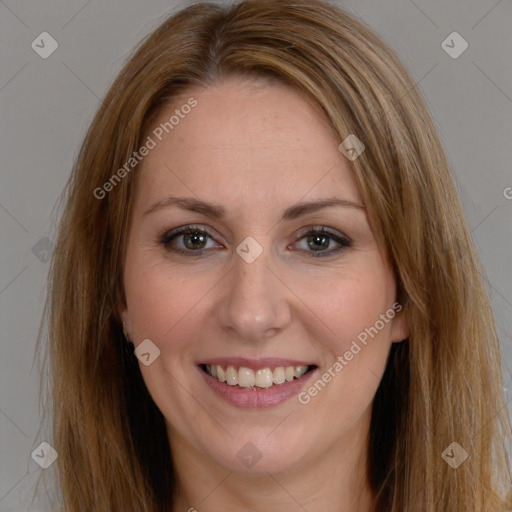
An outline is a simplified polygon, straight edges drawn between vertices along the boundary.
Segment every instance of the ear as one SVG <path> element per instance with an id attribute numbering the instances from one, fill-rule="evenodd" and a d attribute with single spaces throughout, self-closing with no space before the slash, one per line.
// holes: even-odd
<path id="1" fill-rule="evenodd" d="M 123 304 L 118 307 L 117 312 L 120 319 L 122 323 L 122 327 L 124 335 L 128 340 L 128 341 L 132 342 L 133 336 L 132 332 L 132 328 L 127 306 Z"/>
<path id="2" fill-rule="evenodd" d="M 408 317 L 406 312 L 401 304 L 395 303 L 393 309 L 397 312 L 392 320 L 391 335 L 391 339 L 393 343 L 401 342 L 408 338 L 410 333 L 409 326 Z"/>
<path id="3" fill-rule="evenodd" d="M 116 291 L 117 304 L 116 311 L 116 315 L 118 320 L 122 323 L 123 331 L 125 335 L 128 339 L 131 332 L 131 327 L 129 319 L 128 309 L 124 293 L 125 292 L 118 287 Z"/>

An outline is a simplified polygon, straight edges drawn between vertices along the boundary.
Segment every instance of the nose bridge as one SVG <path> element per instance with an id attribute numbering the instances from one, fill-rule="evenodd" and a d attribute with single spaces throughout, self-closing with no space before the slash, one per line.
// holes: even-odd
<path id="1" fill-rule="evenodd" d="M 248 244 L 241 243 L 233 259 L 233 265 L 231 275 L 226 284 L 226 289 L 218 308 L 218 317 L 223 327 L 236 332 L 238 337 L 246 339 L 258 339 L 284 327 L 289 320 L 288 308 L 283 285 L 271 269 L 273 265 L 272 251 L 267 247 L 254 259 L 245 256 L 256 248 L 249 239 Z"/>

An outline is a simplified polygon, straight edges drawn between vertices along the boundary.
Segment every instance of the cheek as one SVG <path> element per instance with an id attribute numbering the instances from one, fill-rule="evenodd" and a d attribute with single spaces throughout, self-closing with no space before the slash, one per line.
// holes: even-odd
<path id="1" fill-rule="evenodd" d="M 124 280 L 128 315 L 136 343 L 146 338 L 153 340 L 158 344 L 157 340 L 162 340 L 186 315 L 193 306 L 194 292 L 178 274 L 167 268 L 161 263 L 154 263 L 143 250 L 132 252 L 127 259 L 124 276 Z"/>
<path id="2" fill-rule="evenodd" d="M 391 344 L 391 325 L 396 312 L 392 307 L 395 301 L 395 282 L 392 275 L 384 271 L 383 267 L 372 266 L 359 273 L 353 272 L 332 282 L 329 286 L 315 286 L 307 302 L 314 314 L 318 330 L 316 336 L 319 350 L 328 356 L 323 361 L 323 366 L 317 377 L 305 391 L 301 403 L 309 403 L 315 407 L 325 408 L 338 407 L 345 412 L 338 419 L 347 426 L 355 422 L 370 403 L 377 389 L 384 371 Z M 310 322 L 310 337 L 314 340 L 314 323 Z M 322 330 L 322 325 L 328 328 Z"/>
<path id="3" fill-rule="evenodd" d="M 362 269 L 358 272 L 352 269 L 344 275 L 339 275 L 324 281 L 317 281 L 315 286 L 311 286 L 311 279 L 305 278 L 302 282 L 300 291 L 295 289 L 311 313 L 307 316 L 316 318 L 316 325 L 325 328 L 317 332 L 317 337 L 320 332 L 324 338 L 338 354 L 347 350 L 351 342 L 378 322 L 379 337 L 389 337 L 391 323 L 379 321 L 380 315 L 384 313 L 393 305 L 395 297 L 395 284 L 393 276 L 377 266 Z"/>
<path id="4" fill-rule="evenodd" d="M 385 271 L 377 257 L 373 256 L 360 264 L 344 271 L 320 275 L 308 274 L 299 276 L 295 273 L 283 275 L 284 280 L 293 283 L 295 298 L 283 292 L 283 301 L 287 301 L 298 324 L 311 331 L 311 339 L 322 338 L 335 348 L 337 353 L 342 353 L 359 334 L 374 325 L 380 314 L 387 310 L 394 302 L 395 286 L 393 277 Z M 131 258 L 127 259 L 125 273 L 125 288 L 130 320 L 136 341 L 147 338 L 159 340 L 187 338 L 186 331 L 201 323 L 201 315 L 208 317 L 213 305 L 211 301 L 215 294 L 215 286 L 224 286 L 219 272 L 205 270 L 187 273 L 165 262 L 155 262 L 150 253 L 141 250 L 133 252 Z M 179 336 L 173 335 L 173 329 L 179 330 Z"/>
<path id="5" fill-rule="evenodd" d="M 208 294 L 212 293 L 220 278 L 219 274 L 212 271 L 186 273 L 163 261 L 156 261 L 154 255 L 150 258 L 146 251 L 140 250 L 126 261 L 125 280 L 125 288 L 128 313 L 136 345 L 145 339 L 149 339 L 159 347 L 161 354 L 157 367 L 162 366 L 173 374 L 181 374 L 184 368 L 194 359 L 193 352 L 205 338 L 205 321 L 209 299 Z"/>

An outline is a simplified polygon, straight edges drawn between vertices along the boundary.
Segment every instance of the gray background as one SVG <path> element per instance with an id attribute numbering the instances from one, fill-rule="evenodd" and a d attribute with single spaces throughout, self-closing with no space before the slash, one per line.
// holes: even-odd
<path id="1" fill-rule="evenodd" d="M 35 342 L 42 308 L 51 240 L 55 239 L 56 206 L 89 122 L 107 89 L 133 47 L 169 14 L 189 3 L 157 0 L 146 1 L 52 0 L 47 2 L 0 0 L 1 67 L 0 88 L 1 121 L 0 256 L 0 511 L 44 510 L 43 500 L 30 505 L 29 496 L 36 478 L 43 471 L 29 455 L 47 436 L 39 430 L 39 369 L 33 362 Z M 507 366 L 512 366 L 512 243 L 511 230 L 512 196 L 511 148 L 512 107 L 511 32 L 512 6 L 509 0 L 434 0 L 350 0 L 338 2 L 365 22 L 393 48 L 411 72 L 432 111 L 451 162 L 459 180 L 459 187 L 477 245 L 486 270 Z M 58 42 L 58 48 L 47 60 L 40 57 L 30 45 L 45 30 Z M 470 44 L 461 56 L 453 60 L 440 44 L 455 30 Z M 512 386 L 507 368 L 504 385 L 508 399 L 512 399 Z"/>

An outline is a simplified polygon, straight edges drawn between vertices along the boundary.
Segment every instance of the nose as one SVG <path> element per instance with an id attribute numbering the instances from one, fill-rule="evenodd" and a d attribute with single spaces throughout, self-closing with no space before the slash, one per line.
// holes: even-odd
<path id="1" fill-rule="evenodd" d="M 255 260 L 249 263 L 235 253 L 232 269 L 223 281 L 222 290 L 217 309 L 217 317 L 222 328 L 229 332 L 230 338 L 251 343 L 277 335 L 289 325 L 291 317 L 289 298 L 292 293 L 286 285 L 283 278 L 272 264 L 272 256 L 271 251 L 265 250 Z"/>

